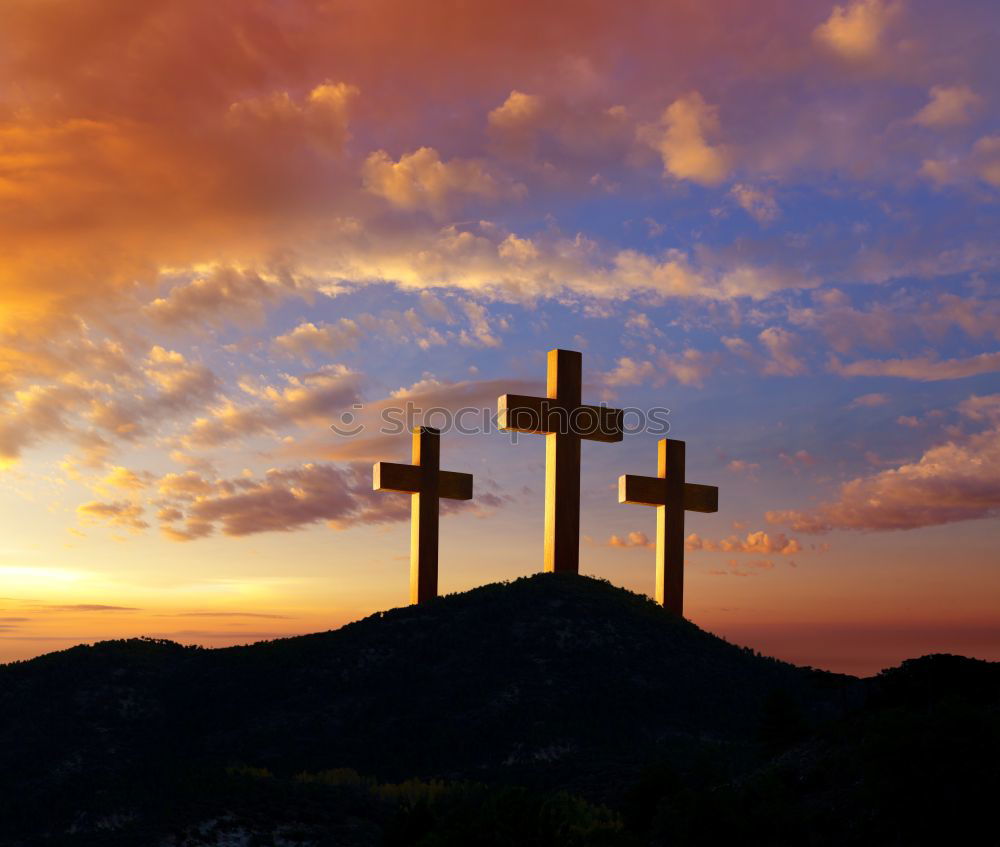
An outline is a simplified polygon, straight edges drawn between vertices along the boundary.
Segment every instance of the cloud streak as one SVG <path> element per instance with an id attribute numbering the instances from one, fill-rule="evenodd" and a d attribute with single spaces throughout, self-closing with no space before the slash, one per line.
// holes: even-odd
<path id="1" fill-rule="evenodd" d="M 830 370 L 843 377 L 873 377 L 886 376 L 921 381 L 934 381 L 960 379 L 981 374 L 1000 371 L 1000 353 L 985 353 L 961 359 L 940 359 L 930 356 L 881 360 L 859 360 L 845 364 L 836 358 L 831 358 Z"/>
<path id="2" fill-rule="evenodd" d="M 240 537 L 265 532 L 290 532 L 321 523 L 338 530 L 360 525 L 390 523 L 410 519 L 410 498 L 406 496 L 387 496 L 373 491 L 371 465 L 355 463 L 346 466 L 322 463 L 309 463 L 296 467 L 269 470 L 260 478 L 243 476 L 232 479 L 198 479 L 198 486 L 189 485 L 183 493 L 169 486 L 165 493 L 173 498 L 173 507 L 161 515 L 163 533 L 173 541 L 190 541 L 220 532 L 227 536 Z M 472 501 L 442 500 L 441 514 L 467 509 L 483 512 L 498 508 L 505 500 L 490 492 L 478 493 Z"/>
<path id="3" fill-rule="evenodd" d="M 983 430 L 968 436 L 962 436 L 928 449 L 915 461 L 868 476 L 858 477 L 842 485 L 836 499 L 813 510 L 776 510 L 767 512 L 768 522 L 786 525 L 799 532 L 823 533 L 836 529 L 859 530 L 888 530 L 911 529 L 990 517 L 1000 514 L 1000 395 L 972 395 L 959 409 L 967 419 L 988 424 Z"/>

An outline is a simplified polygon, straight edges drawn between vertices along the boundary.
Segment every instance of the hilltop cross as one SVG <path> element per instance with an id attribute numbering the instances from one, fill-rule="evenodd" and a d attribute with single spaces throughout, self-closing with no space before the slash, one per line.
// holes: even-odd
<path id="1" fill-rule="evenodd" d="M 499 429 L 546 435 L 546 460 L 544 570 L 548 572 L 579 572 L 580 483 L 581 439 L 609 442 L 620 442 L 623 437 L 623 411 L 602 406 L 582 405 L 582 354 L 574 351 L 556 349 L 548 351 L 547 370 L 547 398 L 508 394 L 498 398 Z"/>
<path id="2" fill-rule="evenodd" d="M 663 438 L 658 443 L 658 477 L 648 477 L 625 474 L 619 477 L 619 502 L 657 506 L 656 567 L 655 599 L 668 610 L 680 616 L 683 612 L 684 550 L 684 523 L 686 510 L 709 513 L 718 511 L 718 487 L 689 483 L 685 482 L 685 441 Z"/>
<path id="3" fill-rule="evenodd" d="M 424 603 L 434 599 L 438 591 L 439 498 L 466 500 L 472 499 L 473 478 L 471 474 L 440 470 L 440 430 L 420 425 L 412 433 L 412 465 L 378 461 L 373 468 L 373 490 L 411 493 L 411 526 L 410 603 Z"/>

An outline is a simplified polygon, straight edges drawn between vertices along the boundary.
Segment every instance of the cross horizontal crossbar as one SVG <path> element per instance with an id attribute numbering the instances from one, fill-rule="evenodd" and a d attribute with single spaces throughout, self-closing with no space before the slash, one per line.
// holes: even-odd
<path id="1" fill-rule="evenodd" d="M 499 429 L 529 433 L 574 435 L 584 439 L 602 442 L 618 442 L 623 440 L 623 411 L 605 406 L 587 405 L 570 406 L 556 399 L 513 394 L 505 394 L 498 398 Z"/>
<path id="2" fill-rule="evenodd" d="M 388 462 L 376 462 L 373 471 L 373 486 L 375 490 L 388 490 L 412 493 L 420 493 L 424 486 L 424 475 L 421 466 Z M 438 497 L 460 500 L 471 500 L 473 495 L 473 474 L 447 471 L 437 471 L 439 488 Z"/>
<path id="3" fill-rule="evenodd" d="M 626 474 L 619 477 L 619 502 L 655 506 L 668 506 L 668 480 L 660 477 L 650 477 Z M 685 483 L 683 490 L 683 509 L 690 511 L 709 513 L 718 512 L 718 487 L 691 483 Z"/>

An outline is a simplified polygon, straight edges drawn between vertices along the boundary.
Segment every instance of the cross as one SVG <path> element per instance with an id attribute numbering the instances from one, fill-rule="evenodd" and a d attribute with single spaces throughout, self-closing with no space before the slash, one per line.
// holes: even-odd
<path id="1" fill-rule="evenodd" d="M 440 470 L 440 430 L 420 425 L 412 433 L 412 465 L 378 461 L 373 467 L 373 489 L 377 491 L 394 491 L 411 493 L 410 603 L 423 603 L 431 601 L 437 596 L 438 582 L 439 498 L 466 500 L 472 499 L 473 478 L 471 474 Z"/>
<path id="2" fill-rule="evenodd" d="M 546 460 L 544 570 L 548 572 L 579 572 L 580 483 L 581 439 L 609 442 L 622 441 L 623 411 L 602 406 L 582 405 L 582 354 L 574 351 L 555 349 L 548 351 L 546 398 L 507 394 L 498 399 L 499 429 L 546 435 Z"/>
<path id="3" fill-rule="evenodd" d="M 656 574 L 655 599 L 669 611 L 681 616 L 683 611 L 684 521 L 685 510 L 707 513 L 718 512 L 718 487 L 689 483 L 685 482 L 685 441 L 663 438 L 658 443 L 658 477 L 648 477 L 624 474 L 619 479 L 619 502 L 657 506 Z"/>

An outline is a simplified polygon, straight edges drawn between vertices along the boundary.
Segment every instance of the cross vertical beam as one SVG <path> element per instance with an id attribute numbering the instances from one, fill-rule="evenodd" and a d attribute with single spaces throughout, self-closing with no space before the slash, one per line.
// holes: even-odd
<path id="1" fill-rule="evenodd" d="M 411 507 L 410 594 L 411 603 L 420 603 L 435 598 L 438 593 L 439 509 L 440 434 L 438 430 L 426 427 L 418 427 L 412 434 L 412 463 L 421 469 L 421 488 L 412 494 Z"/>
<path id="2" fill-rule="evenodd" d="M 582 404 L 582 355 L 575 351 L 556 349 L 547 352 L 547 396 L 543 398 L 509 394 L 503 395 L 498 399 L 499 429 L 546 435 L 546 458 L 544 571 L 576 574 L 579 569 L 581 439 L 618 443 L 623 437 L 623 412 L 617 409 Z"/>
<path id="3" fill-rule="evenodd" d="M 686 449 L 684 441 L 661 439 L 658 444 L 658 477 L 665 480 L 665 504 L 657 506 L 657 550 L 655 600 L 669 610 L 680 616 L 683 610 L 684 564 L 684 526 L 685 522 L 684 497 Z"/>
<path id="4" fill-rule="evenodd" d="M 623 475 L 619 478 L 619 502 L 655 506 L 657 511 L 656 566 L 655 600 L 669 611 L 679 616 L 683 614 L 684 564 L 684 536 L 685 510 L 709 513 L 718 511 L 718 488 L 686 482 L 685 455 L 685 442 L 666 438 L 658 442 L 658 477 Z"/>
<path id="5" fill-rule="evenodd" d="M 467 500 L 472 499 L 473 479 L 471 474 L 440 470 L 440 431 L 434 428 L 422 426 L 415 429 L 412 436 L 412 465 L 378 462 L 373 466 L 373 489 L 377 491 L 397 491 L 411 494 L 410 603 L 424 603 L 436 598 L 438 591 L 439 515 L 441 498 Z"/>
<path id="6" fill-rule="evenodd" d="M 546 433 L 545 527 L 543 564 L 545 572 L 579 573 L 579 520 L 581 453 L 581 439 L 567 426 L 564 430 Z M 582 356 L 579 352 L 556 349 L 547 352 L 547 397 L 573 408 L 580 407 L 582 392 Z"/>

